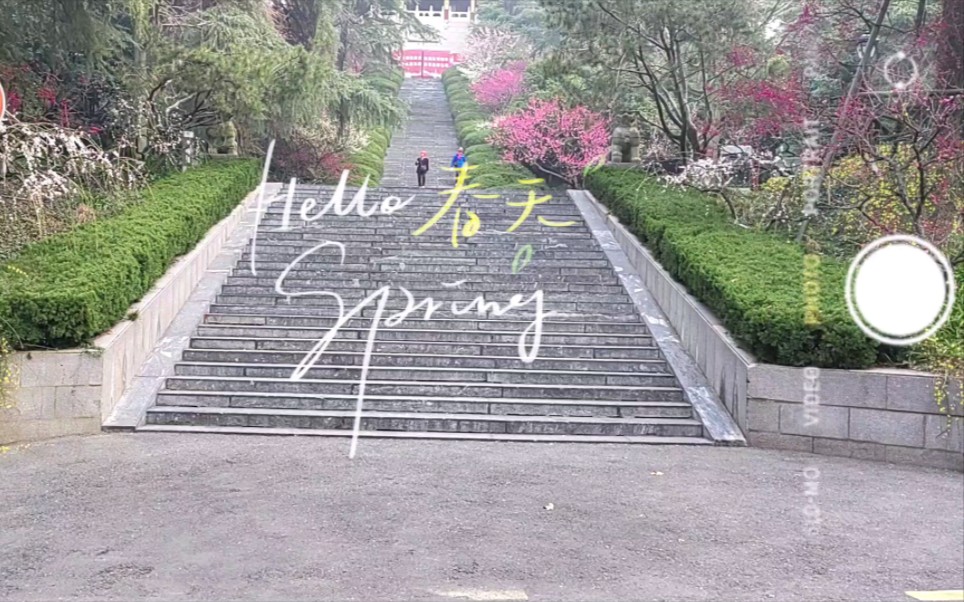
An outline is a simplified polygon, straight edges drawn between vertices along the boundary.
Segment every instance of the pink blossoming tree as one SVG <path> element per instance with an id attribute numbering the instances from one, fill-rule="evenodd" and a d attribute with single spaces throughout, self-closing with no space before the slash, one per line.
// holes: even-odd
<path id="1" fill-rule="evenodd" d="M 586 167 L 604 157 L 608 149 L 608 139 L 609 125 L 603 116 L 584 107 L 565 108 L 559 100 L 531 99 L 525 108 L 515 113 L 496 119 L 490 142 L 503 150 L 503 160 L 512 163 L 518 163 L 557 177 L 574 186 L 581 185 L 582 175 Z"/>
<path id="2" fill-rule="evenodd" d="M 494 113 L 498 113 L 504 110 L 514 100 L 522 95 L 525 91 L 524 79 L 526 64 L 521 61 L 517 61 L 502 69 L 497 70 L 484 75 L 472 85 L 471 89 L 478 103 L 484 108 Z"/>

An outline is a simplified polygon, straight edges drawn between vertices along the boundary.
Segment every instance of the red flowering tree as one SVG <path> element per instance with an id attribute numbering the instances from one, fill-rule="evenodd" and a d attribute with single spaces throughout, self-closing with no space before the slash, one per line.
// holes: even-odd
<path id="1" fill-rule="evenodd" d="M 296 178 L 302 181 L 317 183 L 336 183 L 345 169 L 351 170 L 353 166 L 340 154 L 331 150 L 328 146 L 308 132 L 297 131 L 277 142 L 272 161 L 272 177 L 277 180 L 286 181 Z"/>
<path id="2" fill-rule="evenodd" d="M 782 80 L 773 80 L 749 78 L 740 79 L 718 89 L 718 99 L 721 107 L 718 130 L 725 141 L 736 144 L 748 144 L 756 148 L 764 148 L 772 146 L 786 136 L 801 131 L 808 114 L 806 98 L 802 91 L 799 78 L 795 75 Z"/>
<path id="3" fill-rule="evenodd" d="M 849 155 L 837 161 L 829 173 L 827 184 L 832 193 L 830 210 L 843 213 L 841 233 L 854 239 L 897 233 L 910 233 L 929 240 L 941 248 L 955 264 L 964 264 L 964 142 L 960 130 L 960 115 L 964 107 L 964 94 L 946 95 L 917 85 L 900 92 L 880 96 L 866 95 L 859 97 L 838 117 L 837 126 L 842 132 Z"/>
<path id="4" fill-rule="evenodd" d="M 471 89 L 478 103 L 484 108 L 494 113 L 501 112 L 514 100 L 522 95 L 525 91 L 524 79 L 526 64 L 521 61 L 517 61 L 502 69 L 497 70 L 481 76 L 479 80 L 472 85 Z"/>
<path id="5" fill-rule="evenodd" d="M 584 169 L 605 155 L 608 149 L 609 124 L 603 116 L 582 106 L 567 108 L 558 100 L 531 99 L 526 107 L 515 113 L 496 119 L 490 142 L 503 150 L 503 160 L 518 163 L 560 178 L 571 185 L 580 186 Z"/>

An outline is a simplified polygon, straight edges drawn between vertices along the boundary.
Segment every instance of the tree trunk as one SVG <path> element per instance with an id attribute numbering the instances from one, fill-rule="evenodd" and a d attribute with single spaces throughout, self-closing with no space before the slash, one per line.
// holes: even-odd
<path id="1" fill-rule="evenodd" d="M 341 24 L 339 47 L 336 62 L 336 68 L 341 72 L 345 72 L 349 53 L 349 37 L 348 28 L 351 20 L 347 19 Z M 343 139 L 347 132 L 349 121 L 349 112 L 350 108 L 346 100 L 342 100 L 339 104 L 337 112 L 338 128 L 338 136 L 339 140 Z"/>
<path id="2" fill-rule="evenodd" d="M 919 37 L 926 18 L 926 10 L 927 0 L 918 0 L 917 14 L 916 14 L 914 27 L 915 35 Z"/>
<path id="3" fill-rule="evenodd" d="M 848 108 L 852 103 L 873 55 L 882 24 L 891 4 L 891 0 L 884 0 L 876 19 L 862 57 L 851 83 L 839 114 L 846 115 Z M 842 129 L 838 127 L 834 131 L 829 144 L 825 151 L 824 158 L 821 168 L 812 184 L 813 188 L 819 193 L 833 162 L 840 140 Z M 816 213 L 816 207 L 807 207 L 804 211 L 804 219 L 801 224 L 796 237 L 796 242 L 803 242 L 811 220 Z"/>
<path id="4" fill-rule="evenodd" d="M 349 32 L 348 28 L 350 24 L 350 19 L 347 19 L 341 24 L 340 29 L 339 44 L 336 61 L 336 68 L 340 71 L 344 72 L 346 67 L 349 50 Z"/>
<path id="5" fill-rule="evenodd" d="M 939 74 L 941 82 L 945 89 L 964 89 L 964 0 L 943 0 L 942 16 L 941 20 L 945 28 L 940 37 L 939 64 Z"/>

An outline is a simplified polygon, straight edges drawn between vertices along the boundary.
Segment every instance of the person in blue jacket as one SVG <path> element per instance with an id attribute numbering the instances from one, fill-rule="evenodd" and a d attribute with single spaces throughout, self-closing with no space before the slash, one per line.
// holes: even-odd
<path id="1" fill-rule="evenodd" d="M 451 163 L 451 167 L 456 168 L 462 168 L 466 165 L 467 160 L 464 154 L 463 148 L 460 147 L 457 152 L 453 158 Z"/>

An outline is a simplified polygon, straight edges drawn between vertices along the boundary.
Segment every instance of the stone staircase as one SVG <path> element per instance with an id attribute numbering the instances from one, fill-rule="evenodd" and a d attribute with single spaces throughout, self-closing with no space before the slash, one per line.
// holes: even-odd
<path id="1" fill-rule="evenodd" d="M 393 214 L 336 216 L 333 211 L 311 224 L 296 218 L 299 205 L 310 196 L 325 206 L 334 187 L 300 186 L 296 192 L 290 231 L 280 231 L 284 202 L 271 203 L 263 216 L 257 241 L 255 271 L 251 271 L 251 244 L 244 252 L 138 430 L 349 436 L 352 430 L 367 341 L 378 310 L 375 300 L 341 326 L 323 355 L 298 378 L 292 378 L 300 362 L 343 316 L 381 287 L 390 287 L 385 312 L 378 321 L 364 391 L 360 436 L 415 438 L 710 444 L 710 440 L 618 276 L 570 198 L 560 194 L 536 208 L 519 229 L 507 233 L 524 209 L 506 204 L 526 201 L 528 191 L 495 191 L 500 198 L 478 198 L 466 192 L 441 220 L 419 237 L 413 235 L 449 198 L 443 190 L 403 186 L 406 156 L 431 138 L 441 140 L 429 152 L 439 152 L 450 133 L 451 119 L 419 120 L 398 136 L 389 156 L 384 187 L 368 191 L 366 206 L 372 207 L 390 195 L 412 201 Z M 544 320 L 541 347 L 533 363 L 520 361 L 519 338 L 537 315 L 535 301 L 527 303 L 538 289 L 544 292 L 544 310 L 555 313 Z M 430 296 L 439 307 L 427 320 L 423 306 L 398 324 L 384 323 L 407 304 L 403 286 L 417 303 Z M 439 110 L 439 81 L 406 83 L 406 92 Z M 453 220 L 460 207 L 461 231 L 470 210 L 480 217 L 478 234 L 452 242 Z M 515 307 L 504 312 L 493 306 L 462 313 L 480 295 L 504 310 L 516 294 Z M 532 245 L 532 259 L 514 274 L 513 260 L 524 245 Z M 296 262 L 301 255 L 326 240 L 345 244 L 343 262 L 336 247 L 326 246 Z M 548 228 L 537 217 L 574 225 Z M 317 292 L 337 293 L 345 304 L 341 313 L 336 299 Z M 284 295 L 274 290 L 282 274 Z M 346 190 L 345 205 L 356 190 Z"/>
<path id="2" fill-rule="evenodd" d="M 400 91 L 400 99 L 408 105 L 409 118 L 395 133 L 386 157 L 384 175 L 381 181 L 382 187 L 416 187 L 417 181 L 414 162 L 422 150 L 428 151 L 430 167 L 426 180 L 426 188 L 449 188 L 455 183 L 455 173 L 441 168 L 448 167 L 459 146 L 452 117 L 447 107 L 447 99 L 440 81 L 431 79 L 406 79 Z"/>

